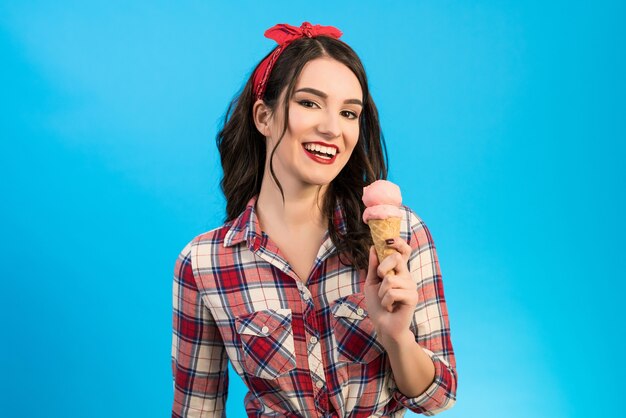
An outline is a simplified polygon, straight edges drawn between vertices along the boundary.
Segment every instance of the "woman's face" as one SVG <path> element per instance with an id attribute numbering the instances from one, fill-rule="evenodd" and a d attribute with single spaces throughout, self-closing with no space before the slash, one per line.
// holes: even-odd
<path id="1" fill-rule="evenodd" d="M 359 117 L 362 111 L 362 90 L 357 78 L 348 67 L 337 61 L 326 57 L 310 61 L 304 67 L 296 83 L 293 96 L 290 100 L 288 129 L 273 158 L 273 169 L 282 186 L 305 187 L 309 185 L 327 185 L 336 177 L 349 160 L 359 138 Z M 267 162 L 274 146 L 280 137 L 283 127 L 283 96 L 281 98 L 275 112 L 270 118 L 267 148 Z"/>

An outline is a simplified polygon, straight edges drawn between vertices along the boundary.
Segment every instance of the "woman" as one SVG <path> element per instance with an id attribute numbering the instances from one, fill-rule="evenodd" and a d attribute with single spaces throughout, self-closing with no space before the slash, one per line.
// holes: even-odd
<path id="1" fill-rule="evenodd" d="M 245 401 L 248 416 L 337 417 L 402 416 L 406 409 L 430 415 L 451 407 L 455 403 L 456 371 L 440 272 L 433 242 L 426 225 L 408 208 L 403 206 L 404 218 L 400 236 L 388 244 L 399 253 L 378 263 L 367 226 L 361 221 L 363 186 L 387 176 L 376 106 L 369 93 L 365 71 L 354 50 L 338 39 L 342 34 L 335 28 L 304 23 L 301 27 L 277 25 L 265 33 L 280 44 L 258 66 L 240 94 L 230 106 L 217 140 L 224 172 L 222 186 L 227 202 L 227 219 L 223 226 L 195 237 L 182 251 L 175 265 L 172 363 L 175 387 L 172 417 L 223 416 L 228 385 L 227 360 L 249 388 Z"/>

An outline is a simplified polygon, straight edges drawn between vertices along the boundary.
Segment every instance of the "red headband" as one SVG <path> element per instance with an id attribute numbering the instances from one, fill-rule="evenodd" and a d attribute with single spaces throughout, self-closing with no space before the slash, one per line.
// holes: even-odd
<path id="1" fill-rule="evenodd" d="M 304 22 L 299 28 L 286 24 L 278 24 L 265 31 L 264 36 L 270 39 L 275 40 L 278 44 L 274 51 L 263 60 L 257 67 L 253 76 L 255 98 L 260 99 L 263 97 L 267 81 L 274 65 L 276 61 L 284 49 L 294 40 L 306 37 L 312 38 L 319 36 L 327 36 L 338 39 L 342 36 L 342 32 L 337 28 L 330 26 L 312 25 L 308 22 Z"/>

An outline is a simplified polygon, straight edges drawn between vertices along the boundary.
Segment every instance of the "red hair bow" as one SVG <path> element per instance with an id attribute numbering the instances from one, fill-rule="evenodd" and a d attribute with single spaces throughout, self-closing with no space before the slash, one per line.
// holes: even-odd
<path id="1" fill-rule="evenodd" d="M 264 36 L 275 41 L 279 44 L 272 53 L 258 65 L 253 77 L 255 98 L 261 99 L 264 93 L 266 84 L 274 64 L 286 46 L 296 39 L 307 37 L 311 38 L 319 36 L 329 36 L 338 39 L 342 36 L 342 32 L 338 29 L 332 26 L 311 25 L 309 22 L 304 22 L 299 28 L 288 24 L 278 24 L 265 31 Z"/>

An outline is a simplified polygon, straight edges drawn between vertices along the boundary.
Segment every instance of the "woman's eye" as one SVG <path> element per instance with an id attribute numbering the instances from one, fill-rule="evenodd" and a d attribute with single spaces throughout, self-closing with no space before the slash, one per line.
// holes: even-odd
<path id="1" fill-rule="evenodd" d="M 355 112 L 349 111 L 342 111 L 341 114 L 349 119 L 357 119 L 358 117 L 358 116 Z"/>
<path id="2" fill-rule="evenodd" d="M 300 100 L 299 103 L 300 104 L 305 107 L 312 108 L 316 106 L 317 105 L 313 102 L 308 100 Z"/>
<path id="3" fill-rule="evenodd" d="M 318 104 L 310 100 L 302 99 L 303 100 L 298 100 L 297 103 L 304 107 L 311 108 L 319 108 Z M 358 119 L 359 115 L 355 112 L 353 111 L 345 110 L 340 112 L 341 115 L 349 119 Z"/>

